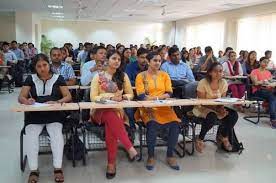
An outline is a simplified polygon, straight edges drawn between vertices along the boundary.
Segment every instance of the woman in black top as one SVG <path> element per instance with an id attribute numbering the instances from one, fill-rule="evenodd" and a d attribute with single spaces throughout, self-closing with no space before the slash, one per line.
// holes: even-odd
<path id="1" fill-rule="evenodd" d="M 26 150 L 28 161 L 29 166 L 31 171 L 29 178 L 29 183 L 37 183 L 39 174 L 38 167 L 39 137 L 41 132 L 45 126 L 50 137 L 51 147 L 53 155 L 54 174 L 56 182 L 64 182 L 64 178 L 62 170 L 62 162 L 64 142 L 62 132 L 62 122 L 65 116 L 64 116 L 63 112 L 58 111 L 56 112 L 26 112 L 24 122 L 25 122 L 26 142 Z M 36 73 L 28 76 L 21 90 L 18 100 L 21 104 L 32 105 L 36 102 L 41 103 L 53 104 L 58 103 L 63 103 L 71 101 L 71 95 L 62 76 L 55 74 L 51 72 L 49 60 L 47 56 L 43 54 L 39 54 L 34 57 L 33 61 L 33 65 L 35 69 Z"/>

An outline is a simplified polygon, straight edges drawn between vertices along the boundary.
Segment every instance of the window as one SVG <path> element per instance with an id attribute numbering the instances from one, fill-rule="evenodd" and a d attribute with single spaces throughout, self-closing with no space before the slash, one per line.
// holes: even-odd
<path id="1" fill-rule="evenodd" d="M 254 50 L 258 53 L 257 54 L 258 59 L 263 56 L 264 56 L 264 52 L 267 50 L 271 50 L 273 52 L 272 56 L 272 60 L 276 63 L 276 14 L 271 14 L 269 15 L 264 15 L 260 16 L 241 19 L 238 22 L 237 46 L 237 50 L 247 50 L 249 51 Z"/>
<path id="2" fill-rule="evenodd" d="M 216 57 L 217 55 L 219 50 L 223 48 L 224 46 L 224 31 L 225 23 L 223 22 L 207 22 L 202 24 L 192 25 L 187 26 L 186 33 L 186 44 L 188 48 L 196 47 L 197 46 L 201 46 L 203 53 L 206 46 L 210 46 L 213 48 L 214 54 Z"/>

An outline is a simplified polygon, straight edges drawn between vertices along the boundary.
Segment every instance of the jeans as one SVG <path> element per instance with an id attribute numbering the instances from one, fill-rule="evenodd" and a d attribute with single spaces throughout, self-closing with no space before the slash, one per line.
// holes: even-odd
<path id="1" fill-rule="evenodd" d="M 168 131 L 167 150 L 167 157 L 173 157 L 173 152 L 176 145 L 178 141 L 178 138 L 180 130 L 178 122 L 172 122 L 164 124 L 159 124 L 158 122 L 154 121 L 149 121 L 146 125 L 147 130 L 146 135 L 147 144 L 148 148 L 148 154 L 149 158 L 153 158 L 154 156 L 154 151 L 156 143 L 156 139 L 158 130 L 162 130 L 162 131 L 167 128 L 169 129 Z"/>

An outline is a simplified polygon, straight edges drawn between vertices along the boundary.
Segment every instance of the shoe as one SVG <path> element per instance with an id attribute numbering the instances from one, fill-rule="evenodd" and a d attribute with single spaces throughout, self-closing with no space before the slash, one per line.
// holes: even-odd
<path id="1" fill-rule="evenodd" d="M 108 179 L 113 179 L 116 175 L 116 166 L 115 168 L 115 172 L 108 172 L 109 165 L 107 166 L 106 177 Z"/>
<path id="2" fill-rule="evenodd" d="M 272 120 L 270 121 L 272 129 L 276 129 L 276 120 Z"/>
<path id="3" fill-rule="evenodd" d="M 147 170 L 152 171 L 153 170 L 155 165 L 155 161 L 154 158 L 148 158 L 147 162 L 146 167 Z"/>
<path id="4" fill-rule="evenodd" d="M 180 170 L 180 169 L 179 165 L 178 165 L 175 157 L 167 157 L 167 160 L 168 166 L 174 170 L 178 170 L 176 171 Z"/>

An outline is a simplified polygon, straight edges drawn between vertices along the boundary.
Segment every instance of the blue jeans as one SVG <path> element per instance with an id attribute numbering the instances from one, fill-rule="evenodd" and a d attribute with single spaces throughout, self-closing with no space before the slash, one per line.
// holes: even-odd
<path id="1" fill-rule="evenodd" d="M 272 92 L 267 90 L 261 89 L 257 91 L 254 94 L 254 96 L 262 99 L 268 102 L 269 102 L 269 107 L 270 119 L 272 120 L 276 120 L 276 97 L 275 93 Z"/>
<path id="2" fill-rule="evenodd" d="M 136 111 L 136 108 L 125 108 L 124 110 L 127 115 L 129 119 L 129 124 L 131 129 L 136 129 L 135 124 L 135 120 L 134 115 Z"/>
<path id="3" fill-rule="evenodd" d="M 165 124 L 159 124 L 158 122 L 154 121 L 149 121 L 146 125 L 147 130 L 146 134 L 146 138 L 148 150 L 148 154 L 149 158 L 153 158 L 154 156 L 154 151 L 156 143 L 157 134 L 158 130 L 160 130 L 164 131 L 164 129 L 168 129 L 167 151 L 167 157 L 173 157 L 173 152 L 176 145 L 178 141 L 178 138 L 180 130 L 178 122 L 172 122 Z"/>

